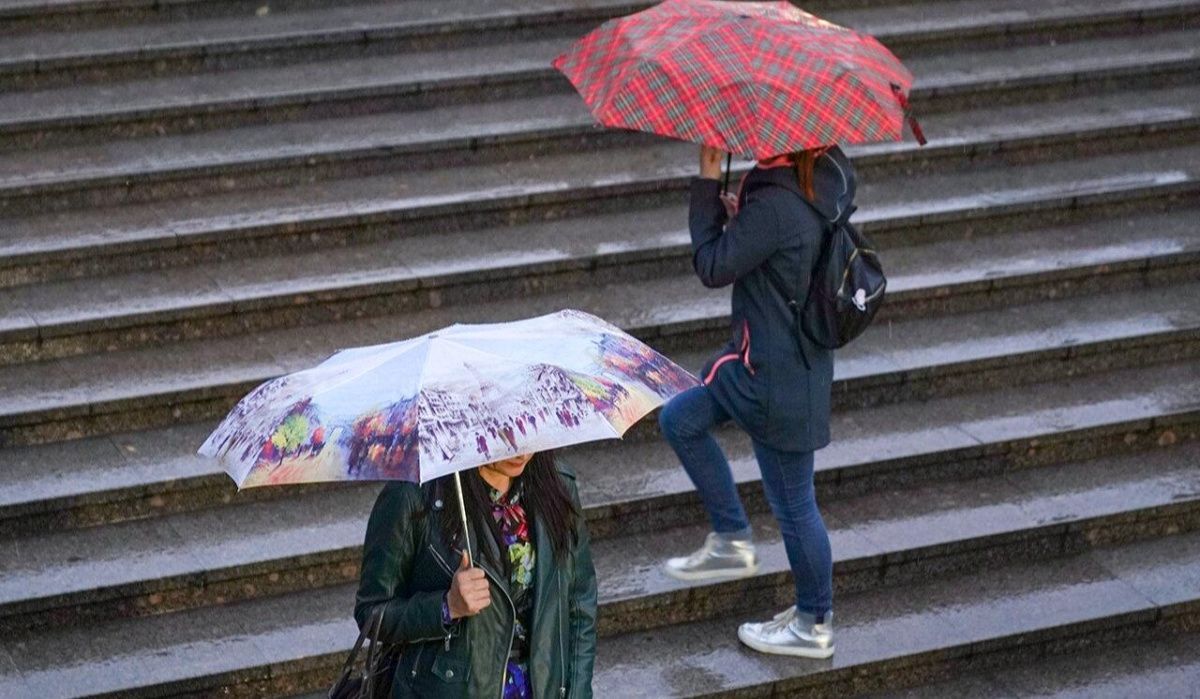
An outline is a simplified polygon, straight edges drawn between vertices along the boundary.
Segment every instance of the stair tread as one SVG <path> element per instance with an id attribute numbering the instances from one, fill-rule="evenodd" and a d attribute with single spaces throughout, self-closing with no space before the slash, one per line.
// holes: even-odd
<path id="1" fill-rule="evenodd" d="M 594 689 L 601 694 L 633 688 L 637 696 L 683 696 L 783 682 L 798 682 L 822 673 L 849 674 L 880 662 L 906 659 L 911 662 L 968 653 L 1002 639 L 1028 639 L 1064 626 L 1126 622 L 1149 626 L 1164 606 L 1195 600 L 1200 574 L 1200 535 L 1184 534 L 1072 557 L 1010 567 L 943 580 L 906 585 L 903 596 L 886 589 L 845 596 L 837 605 L 837 653 L 827 662 L 799 662 L 792 658 L 761 655 L 738 645 L 736 627 L 744 619 L 762 617 L 776 610 L 633 633 L 601 641 Z M 1150 575 L 1173 573 L 1171 602 L 1154 601 L 1145 582 L 1110 564 L 1113 558 L 1136 553 Z"/>
<path id="2" fill-rule="evenodd" d="M 233 128 L 197 134 L 151 137 L 77 146 L 0 153 L 0 188 L 20 192 L 48 186 L 78 186 L 115 179 L 200 171 L 220 167 L 262 167 L 270 163 L 301 165 L 318 160 L 375 155 L 506 137 L 533 138 L 566 130 L 576 132 L 592 128 L 593 120 L 580 99 L 571 93 L 490 102 L 486 111 L 475 105 L 451 106 L 426 110 Z M 1167 124 L 1196 118 L 1199 86 L 1105 93 L 1056 102 L 1053 111 L 1042 105 L 1014 105 L 930 115 L 922 119 L 934 147 L 983 143 L 1004 138 L 1030 138 L 1038 135 L 1111 128 L 1136 124 Z M 848 148 L 852 156 L 896 151 L 906 147 L 896 143 Z"/>
<path id="3" fill-rule="evenodd" d="M 838 604 L 838 654 L 825 663 L 807 663 L 752 654 L 736 645 L 736 624 L 754 614 L 677 625 L 600 640 L 595 687 L 600 696 L 616 696 L 633 687 L 649 696 L 676 696 L 866 667 L 877 662 L 933 652 L 964 653 L 983 645 L 1072 625 L 1122 622 L 1149 625 L 1164 608 L 1197 601 L 1200 581 L 1200 535 L 1186 534 L 1069 557 L 1014 566 L 906 586 L 903 597 L 888 589 L 845 595 Z M 348 648 L 354 636 L 352 585 L 343 585 L 147 618 L 103 622 L 84 629 L 54 629 L 0 641 L 12 665 L 0 665 L 0 681 L 42 697 L 66 696 L 84 686 L 90 691 L 128 691 L 170 682 L 174 688 L 202 688 L 217 675 L 260 678 L 280 663 L 334 659 Z M 61 648 L 79 646 L 72 664 L 62 664 Z"/>
<path id="4" fill-rule="evenodd" d="M 947 681 L 910 689 L 869 694 L 860 699 L 957 699 L 968 696 L 983 696 L 1011 699 L 1034 696 L 1050 699 L 1125 699 L 1129 697 L 1192 697 L 1200 680 L 1200 635 L 1191 633 L 1176 637 L 1153 638 L 1044 658 L 996 671 L 975 672 Z"/>
<path id="5" fill-rule="evenodd" d="M 643 4 L 635 0 L 521 0 L 421 2 L 274 0 L 262 18 L 248 0 L 188 9 L 195 0 L 0 0 L 0 15 L 19 22 L 0 45 L 0 72 L 33 88 L 0 95 L 0 130 L 21 140 L 0 154 L 0 266 L 12 286 L 0 294 L 0 344 L 10 365 L 0 367 L 0 428 L 65 438 L 71 429 L 108 435 L 31 447 L 0 446 L 0 525 L 18 533 L 0 535 L 0 618 L 25 614 L 64 618 L 0 638 L 0 696 L 144 696 L 306 692 L 340 662 L 355 636 L 351 572 L 378 484 L 362 483 L 239 497 L 218 464 L 195 455 L 215 409 L 264 379 L 315 364 L 337 348 L 395 340 L 457 321 L 510 319 L 575 306 L 608 317 L 696 370 L 728 320 L 728 291 L 705 291 L 687 271 L 686 199 L 663 205 L 695 170 L 695 146 L 616 136 L 588 153 L 555 153 L 593 128 L 583 104 L 547 63 L 584 21 Z M 604 612 L 595 686 L 596 696 L 758 694 L 887 687 L 960 669 L 948 682 L 876 696 L 1185 696 L 1200 679 L 1200 636 L 1162 637 L 1194 628 L 1200 597 L 1200 419 L 1199 299 L 1200 231 L 1193 224 L 1200 181 L 1200 84 L 1158 88 L 1200 64 L 1200 0 L 891 0 L 827 13 L 897 46 L 918 79 L 912 97 L 924 124 L 933 141 L 923 154 L 909 141 L 849 149 L 865 165 L 857 221 L 884 244 L 893 310 L 838 356 L 832 445 L 817 454 L 817 479 L 836 560 L 838 655 L 825 663 L 764 656 L 739 646 L 735 630 L 788 588 L 784 550 L 772 516 L 753 515 L 763 568 L 748 581 L 686 585 L 661 574 L 662 557 L 689 552 L 706 534 L 692 485 L 661 438 L 595 443 L 565 450 L 600 536 L 593 542 Z M 176 269 L 27 284 L 26 279 L 84 274 L 151 265 L 265 234 L 265 255 L 241 253 Z M 389 238 L 325 250 L 276 251 L 289 236 L 362 225 Z M 717 431 L 742 490 L 757 498 L 759 474 L 747 436 L 729 425 Z M 411 291 L 421 309 L 356 320 L 353 302 Z M 463 153 L 487 150 L 490 162 L 413 168 L 407 154 Z M 592 212 L 562 220 L 489 225 L 520 208 L 549 217 L 586 199 Z M 269 330 L 266 315 L 283 307 L 315 324 Z M 1101 208 L 1114 212 L 1098 221 L 1035 225 L 1039 210 L 1077 222 Z M 486 104 L 429 107 L 474 90 Z M 1040 104 L 1004 105 L 1026 87 L 1047 98 Z M 226 58 L 240 67 L 167 78 Z M 1044 144 L 1060 160 L 1029 165 L 1025 156 Z M 154 341 L 186 323 L 199 339 Z M 171 415 L 181 425 L 119 433 Z M 642 210 L 605 213 L 631 192 Z M 48 32 L 33 19 L 39 7 L 55 25 L 80 27 Z M 89 70 L 74 86 L 35 88 L 65 82 L 77 65 Z M 1008 43 L 1007 49 L 972 50 L 972 38 Z M 109 208 L 83 204 L 125 186 Z M 1081 89 L 1111 77 L 1120 89 Z M 1116 152 L 1088 156 L 1111 136 Z M 1113 647 L 1104 640 L 1133 636 L 1139 644 Z M 171 135 L 143 138 L 157 123 Z M 1153 212 L 1125 213 L 1144 199 Z M 504 293 L 527 275 L 525 292 Z"/>
<path id="6" fill-rule="evenodd" d="M 522 19 L 580 14 L 586 17 L 607 9 L 618 12 L 636 3 L 629 0 L 589 0 L 585 3 L 568 0 L 493 0 L 485 4 L 468 0 L 442 0 L 436 3 L 407 3 L 385 2 L 342 4 L 311 9 L 270 12 L 259 17 L 252 9 L 232 16 L 191 19 L 185 22 L 156 22 L 122 26 L 30 33 L 6 38 L 0 49 L 0 69 L 36 62 L 41 68 L 62 61 L 122 56 L 144 60 L 159 54 L 171 55 L 188 50 L 206 54 L 298 42 L 313 43 L 337 39 L 360 42 L 372 38 L 393 40 L 407 33 L 435 33 L 462 26 L 500 28 Z M 1108 4 L 1128 8 L 1129 0 L 1107 0 Z M 1155 0 L 1166 7 L 1181 0 Z"/>
<path id="7" fill-rule="evenodd" d="M 118 56 L 142 58 L 187 51 L 243 50 L 260 45 L 273 45 L 280 41 L 313 42 L 337 38 L 346 41 L 391 37 L 400 32 L 427 33 L 484 26 L 492 29 L 547 16 L 557 19 L 582 13 L 585 18 L 600 12 L 620 12 L 644 4 L 629 0 L 593 0 L 583 3 L 566 0 L 496 1 L 484 5 L 468 0 L 444 0 L 438 3 L 375 3 L 270 13 L 259 17 L 252 13 L 184 22 L 160 22 L 79 30 L 30 33 L 8 38 L 0 49 L 0 67 L 36 61 L 40 67 L 59 61 Z M 834 8 L 824 14 L 834 21 L 885 37 L 900 32 L 965 30 L 987 24 L 1004 23 L 1008 25 L 1129 13 L 1136 16 L 1162 10 L 1195 6 L 1195 0 L 1059 0 L 1049 3 L 1026 0 L 943 0 L 936 15 L 929 14 L 926 3 L 902 4 L 870 8 Z"/>
<path id="8" fill-rule="evenodd" d="M 333 59 L 319 63 L 233 70 L 221 73 L 144 79 L 98 85 L 83 85 L 0 95 L 0 128 L 26 128 L 45 123 L 71 123 L 86 118 L 129 118 L 147 113 L 224 108 L 234 105 L 261 106 L 278 103 L 307 102 L 331 97 L 394 91 L 445 81 L 473 81 L 552 74 L 549 62 L 570 44 L 570 38 L 551 38 L 487 47 L 476 47 L 354 59 Z M 1200 55 L 1194 31 L 1184 30 L 1156 34 L 1153 44 L 1140 37 L 1104 38 L 1026 47 L 1016 54 L 1006 49 L 979 51 L 962 50 L 930 56 L 917 56 L 907 61 L 920 89 L 947 89 L 975 80 L 1010 80 L 1039 75 L 1086 70 L 1124 69 L 1131 66 L 1192 60 Z"/>
<path id="9" fill-rule="evenodd" d="M 19 337 L 74 334 L 92 328 L 118 328 L 167 319 L 219 315 L 271 306 L 291 306 L 303 298 L 367 295 L 458 282 L 476 283 L 529 271 L 585 268 L 596 261 L 686 257 L 689 243 L 684 205 L 508 227 L 499 234 L 493 229 L 395 238 L 379 243 L 277 256 L 243 258 L 193 267 L 34 284 L 7 290 L 0 307 L 0 336 Z M 937 284 L 980 282 L 1012 275 L 1194 252 L 1200 236 L 1182 215 L 1172 214 L 1126 215 L 1101 223 L 998 236 L 988 240 L 957 241 L 898 247 L 886 252 L 893 292 Z M 1053 183 L 1046 178 L 1024 190 L 978 194 L 978 202 L 960 203 L 961 208 L 984 207 L 1009 197 L 1014 201 L 1068 195 L 1079 191 L 1080 182 L 1067 178 Z M 937 187 L 915 187 L 913 175 L 886 182 L 894 192 L 884 192 L 885 182 L 875 182 L 875 194 L 900 198 L 909 193 L 903 216 L 945 212 L 940 199 L 914 200 L 913 189 L 937 192 Z M 861 220 L 886 220 L 869 207 L 861 213 Z M 1091 173 L 1097 182 L 1111 181 L 1109 173 L 1094 168 Z M 1113 161 L 1108 170 L 1119 178 L 1121 161 Z M 686 298 L 690 291 L 671 295 L 671 299 Z M 1137 180 L 1139 173 L 1126 170 L 1124 174 Z M 974 175 L 958 175 L 969 184 Z M 628 230 L 643 232 L 633 240 Z"/>
<path id="10" fill-rule="evenodd" d="M 1081 344 L 1112 342 L 1159 333 L 1183 332 L 1200 326 L 1189 285 L 1176 294 L 1164 295 L 1156 289 L 1018 306 L 1006 310 L 909 320 L 871 327 L 864 338 L 839 353 L 835 376 L 838 389 L 851 380 L 934 371 L 949 361 L 998 360 L 1028 352 L 1060 350 L 1064 355 Z M 0 452 L 0 507 L 35 508 L 40 501 L 66 498 L 79 502 L 102 501 L 108 491 L 130 492 L 142 485 L 150 495 L 174 481 L 205 477 L 220 472 L 215 463 L 195 456 L 194 451 L 212 429 L 210 422 L 31 447 L 8 448 Z M 212 364 L 234 375 L 211 374 L 226 384 L 262 380 L 284 368 L 263 356 L 255 358 L 235 346 L 203 362 L 184 355 L 183 366 Z M 697 371 L 708 351 L 699 348 L 676 356 L 686 367 Z M 325 334 L 331 342 L 381 340 L 354 334 L 353 327 Z M 44 369 L 29 375 L 30 385 L 51 381 Z M 309 349 L 309 360 L 328 352 L 330 347 Z M 75 390 L 84 395 L 94 395 L 94 389 L 86 386 Z M 101 371 L 89 370 L 81 375 L 102 376 Z M 623 484 L 623 475 L 614 475 L 612 483 Z M 295 357 L 290 366 L 297 367 L 304 358 Z M 620 498 L 618 490 L 608 497 Z"/>
<path id="11" fill-rule="evenodd" d="M 375 344 L 420 334 L 457 321 L 510 319 L 572 307 L 588 310 L 642 335 L 682 323 L 719 324 L 728 312 L 726 290 L 706 290 L 689 274 L 677 274 L 650 281 L 623 283 L 616 297 L 608 286 L 587 287 L 499 301 L 431 309 L 390 316 L 267 331 L 216 339 L 205 339 L 0 368 L 0 381 L 10 396 L 0 413 L 11 417 L 35 410 L 79 410 L 94 403 L 253 381 L 309 366 L 342 347 Z M 894 295 L 928 293 L 933 289 L 995 284 L 1000 279 L 1125 264 L 1143 265 L 1197 251 L 1198 234 L 1178 210 L 1166 215 L 1116 217 L 1093 224 L 1052 227 L 1019 235 L 986 237 L 897 248 L 886 256 Z M 104 323 L 114 308 L 136 308 L 130 294 L 159 314 L 173 313 L 206 298 L 188 280 L 215 286 L 200 268 L 189 273 L 151 273 L 133 276 L 139 283 L 129 285 L 91 280 L 9 291 L 3 307 L 28 314 L 47 337 L 50 322 Z M 321 253 L 307 260 L 318 281 L 302 277 L 303 263 L 284 263 L 272 268 L 254 261 L 230 264 L 261 271 L 234 275 L 249 293 L 277 294 L 291 285 L 297 295 L 331 288 L 320 283 L 332 260 L 340 260 L 352 280 L 392 271 L 384 257 L 350 252 Z M 424 276 L 478 265 L 480 249 L 509 262 L 529 253 L 507 247 L 518 240 L 525 251 L 539 236 L 516 235 L 499 251 L 475 237 L 425 239 L 427 254 L 444 255 L 446 250 L 468 250 L 467 262 L 431 262 Z M 600 225 L 579 226 L 580 246 L 602 251 L 609 243 L 585 237 L 595 230 L 623 231 L 622 216 L 645 231 L 652 222 L 673 225 L 656 216 L 618 214 L 593 220 Z M 646 240 L 667 241 L 686 251 L 685 234 L 677 230 L 648 236 Z M 541 228 L 551 258 L 561 257 L 562 243 L 551 240 L 553 224 Z M 422 253 L 408 249 L 399 268 L 414 266 Z M 62 290 L 36 300 L 37 291 Z M 214 302 L 232 308 L 231 296 Z M 7 320 L 12 327 L 21 321 L 17 314 Z M 854 345 L 866 349 L 870 341 Z"/>
<path id="12" fill-rule="evenodd" d="M 607 148 L 597 152 L 549 155 L 489 167 L 432 169 L 419 172 L 345 178 L 283 187 L 182 198 L 110 208 L 61 212 L 3 219 L 6 236 L 0 243 L 0 259 L 54 258 L 64 253 L 85 254 L 98 248 L 111 250 L 168 248 L 192 242 L 217 241 L 271 227 L 301 227 L 363 219 L 371 220 L 434 213 L 460 207 L 511 205 L 534 197 L 550 198 L 672 180 L 680 182 L 694 173 L 694 145 L 658 141 L 644 145 Z M 930 211 L 931 205 L 950 210 L 994 204 L 1057 193 L 1065 187 L 1076 194 L 1189 180 L 1195 173 L 1196 146 L 1182 145 L 1165 150 L 1113 154 L 1017 168 L 1002 164 L 988 168 L 986 159 L 970 172 L 922 175 L 919 190 L 901 177 L 872 178 L 860 183 L 861 222 Z M 927 192 L 929 201 L 913 200 L 913 191 Z"/>
<path id="13" fill-rule="evenodd" d="M 207 585 L 283 557 L 317 561 L 359 545 L 377 487 L 367 485 L 319 490 L 290 497 L 0 541 L 0 605 L 42 607 L 60 595 L 112 597 L 102 589 L 113 586 L 149 593 L 167 576 Z M 1021 529 L 1200 499 L 1200 447 L 1187 445 L 1173 449 L 1098 460 L 1060 468 L 1032 469 L 973 480 L 969 486 L 945 481 L 900 491 L 884 491 L 830 503 L 824 509 L 843 557 L 897 556 L 902 550 Z M 855 471 L 898 459 L 936 456 L 939 452 L 992 447 L 1004 442 L 1043 438 L 1056 432 L 1166 417 L 1179 410 L 1194 410 L 1200 372 L 1186 365 L 1168 365 L 1041 385 L 1035 398 L 1020 388 L 976 393 L 911 405 L 861 409 L 836 415 L 833 426 L 837 439 L 817 456 L 817 473 L 839 472 L 844 480 Z M 569 450 L 567 457 L 578 472 L 584 506 L 592 511 L 690 494 L 692 487 L 666 445 L 658 441 L 602 444 Z M 618 553 L 632 545 L 620 538 L 597 542 L 597 565 L 605 571 L 602 597 L 612 601 L 672 589 L 673 582 L 659 575 L 646 560 L 703 537 L 703 527 L 632 536 L 638 555 Z M 757 469 L 746 437 L 733 429 L 720 431 L 737 482 L 757 481 Z M 157 458 L 152 433 L 136 434 L 138 462 Z M 778 545 L 764 549 L 766 572 L 784 569 Z M 164 461 L 179 459 L 168 443 Z M 778 537 L 764 524 L 765 542 Z"/>

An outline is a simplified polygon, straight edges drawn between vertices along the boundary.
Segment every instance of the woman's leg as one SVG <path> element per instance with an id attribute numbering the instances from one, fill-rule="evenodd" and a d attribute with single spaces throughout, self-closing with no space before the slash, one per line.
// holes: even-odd
<path id="1" fill-rule="evenodd" d="M 756 442 L 755 451 L 762 475 L 766 496 L 779 525 L 796 586 L 796 607 L 801 619 L 808 624 L 821 623 L 832 606 L 832 560 L 830 542 L 826 528 L 817 506 L 813 481 L 813 452 L 786 452 L 776 450 Z"/>
<path id="2" fill-rule="evenodd" d="M 677 395 L 665 405 L 660 415 L 660 425 L 665 438 L 675 452 L 699 493 L 710 518 L 713 530 L 729 539 L 749 540 L 751 531 L 750 523 L 743 507 L 727 459 L 711 433 L 712 427 L 731 419 L 703 385 Z"/>

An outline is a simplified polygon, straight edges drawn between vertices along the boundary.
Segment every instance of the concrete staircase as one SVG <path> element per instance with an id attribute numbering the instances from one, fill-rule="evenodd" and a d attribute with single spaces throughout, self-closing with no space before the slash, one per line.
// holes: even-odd
<path id="1" fill-rule="evenodd" d="M 321 0 L 0 0 L 0 697 L 295 696 L 321 691 L 356 635 L 350 612 L 363 528 L 378 485 L 235 491 L 228 478 L 192 454 L 220 416 L 259 381 L 318 362 L 337 348 L 393 340 L 457 321 L 511 319 L 571 306 L 596 312 L 695 368 L 724 335 L 729 292 L 706 292 L 691 275 L 684 194 L 696 147 L 594 128 L 580 101 L 547 64 L 566 43 L 603 19 L 648 5 L 626 0 L 404 0 L 375 4 Z M 881 36 L 918 74 L 913 99 L 932 141 L 850 148 L 861 175 L 859 222 L 884 252 L 892 293 L 876 327 L 837 357 L 835 442 L 817 455 L 820 498 L 834 544 L 839 654 L 824 663 L 764 657 L 738 647 L 736 623 L 782 609 L 791 589 L 778 533 L 766 509 L 746 437 L 733 430 L 721 434 L 757 523 L 765 567 L 754 579 L 685 586 L 658 573 L 660 558 L 694 548 L 705 533 L 700 506 L 683 473 L 648 419 L 623 441 L 570 449 L 594 537 L 602 610 L 596 696 L 1189 696 L 1200 683 L 1200 129 L 1200 0 L 854 0 L 814 3 L 806 8 Z"/>

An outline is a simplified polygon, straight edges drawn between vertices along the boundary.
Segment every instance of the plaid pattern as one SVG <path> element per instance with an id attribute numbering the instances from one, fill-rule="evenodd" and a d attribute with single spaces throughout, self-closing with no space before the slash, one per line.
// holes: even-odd
<path id="1" fill-rule="evenodd" d="M 731 2 L 720 0 L 668 0 L 645 11 L 606 22 L 552 62 L 573 83 L 599 122 L 606 126 L 650 132 L 758 158 L 837 143 L 859 143 L 900 139 L 907 109 L 906 96 L 912 85 L 912 75 L 887 48 L 875 39 L 821 19 L 785 2 Z"/>

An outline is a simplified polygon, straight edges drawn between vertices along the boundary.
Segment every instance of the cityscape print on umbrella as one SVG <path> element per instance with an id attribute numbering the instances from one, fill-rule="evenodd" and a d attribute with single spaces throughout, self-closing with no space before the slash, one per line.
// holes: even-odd
<path id="1" fill-rule="evenodd" d="M 465 341 L 461 352 L 472 360 L 449 360 L 445 349 L 430 351 L 427 344 L 439 335 L 339 353 L 315 368 L 269 381 L 246 396 L 207 440 L 200 453 L 220 457 L 240 487 L 320 481 L 361 480 L 402 480 L 422 482 L 474 465 L 569 444 L 616 437 L 670 396 L 698 384 L 692 375 L 647 346 L 597 318 L 574 310 L 523 322 L 553 322 L 556 333 L 542 354 L 555 355 L 556 362 L 523 363 L 519 346 L 499 351 L 507 342 L 506 323 L 489 326 L 455 326 L 441 335 L 448 342 L 456 331 L 498 351 L 494 354 L 475 351 Z M 390 366 L 410 367 L 419 362 L 425 367 L 406 390 Z M 381 405 L 362 395 L 366 386 L 386 402 Z M 389 381 L 372 380 L 382 371 Z"/>

